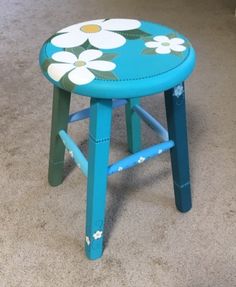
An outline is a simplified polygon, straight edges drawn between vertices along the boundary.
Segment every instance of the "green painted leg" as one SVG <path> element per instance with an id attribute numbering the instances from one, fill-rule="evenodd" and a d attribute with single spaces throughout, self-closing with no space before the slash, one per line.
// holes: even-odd
<path id="1" fill-rule="evenodd" d="M 86 237 L 85 248 L 87 257 L 92 260 L 100 258 L 102 256 L 103 248 L 104 221 L 105 215 L 106 195 L 109 157 L 110 135 L 112 115 L 112 100 L 96 99 L 91 99 L 90 110 L 89 144 L 88 161 L 87 197 L 86 222 Z"/>
<path id="2" fill-rule="evenodd" d="M 172 170 L 174 184 L 175 200 L 177 209 L 182 212 L 186 212 L 191 209 L 192 205 L 191 199 L 190 178 L 189 169 L 188 148 L 187 135 L 186 118 L 185 103 L 185 99 L 184 84 L 180 84 L 174 88 L 169 90 L 165 92 L 165 99 L 167 119 L 169 135 L 169 138 L 175 142 L 175 146 L 170 151 L 171 156 Z"/>
<path id="3" fill-rule="evenodd" d="M 68 92 L 54 86 L 53 97 L 52 121 L 51 126 L 51 136 L 50 145 L 49 162 L 48 181 L 51 186 L 56 186 L 62 183 L 63 179 L 64 157 L 65 152 L 65 148 L 58 134 L 61 129 L 67 131 L 68 120 L 69 116 L 69 111 L 71 94 Z"/>
<path id="4" fill-rule="evenodd" d="M 126 105 L 126 122 L 127 132 L 128 148 L 129 152 L 133 153 L 138 152 L 141 148 L 141 125 L 139 116 L 138 116 L 132 108 L 133 106 L 139 104 L 141 99 L 137 98 L 131 98 L 133 99 L 128 99 L 128 103 Z"/>

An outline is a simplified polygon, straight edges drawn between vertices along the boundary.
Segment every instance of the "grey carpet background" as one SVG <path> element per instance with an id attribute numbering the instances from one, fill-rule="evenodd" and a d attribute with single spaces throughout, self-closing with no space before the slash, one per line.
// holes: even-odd
<path id="1" fill-rule="evenodd" d="M 236 287 L 236 230 L 235 226 L 236 210 L 236 157 L 235 114 L 236 106 L 235 89 L 236 59 L 235 55 L 236 33 L 233 1 L 181 1 L 83 0 L 45 0 L 39 1 L 1 0 L 0 5 L 0 200 L 0 283 L 1 287 L 108 286 L 209 287 Z M 159 22 L 172 27 L 189 37 L 197 52 L 197 66 L 193 76 L 186 82 L 193 205 L 191 212 L 182 214 L 175 210 L 169 156 L 165 154 L 129 171 L 110 177 L 107 196 L 106 247 L 102 260 L 92 262 L 84 257 L 84 238 L 86 179 L 66 155 L 65 182 L 57 188 L 50 187 L 47 182 L 47 172 L 52 95 L 52 87 L 43 77 L 38 66 L 38 52 L 45 39 L 58 30 L 76 22 L 105 17 L 139 18 Z M 120 109 L 114 113 L 110 162 L 127 155 L 124 111 Z M 165 123 L 163 99 L 162 95 L 143 99 L 143 106 Z M 71 126 L 70 131 L 86 153 L 88 120 Z M 88 105 L 88 98 L 74 96 L 71 111 L 78 110 Z M 144 147 L 156 142 L 156 138 L 150 130 L 143 126 Z"/>

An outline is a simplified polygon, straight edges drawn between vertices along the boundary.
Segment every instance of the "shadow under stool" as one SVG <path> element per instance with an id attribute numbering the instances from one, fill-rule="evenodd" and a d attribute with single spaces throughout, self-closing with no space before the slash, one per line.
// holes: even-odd
<path id="1" fill-rule="evenodd" d="M 128 19 L 101 19 L 76 24 L 60 30 L 43 44 L 40 53 L 40 65 L 43 73 L 54 86 L 49 163 L 49 184 L 55 187 L 63 182 L 64 159 L 65 149 L 69 150 L 70 155 L 87 178 L 87 199 L 85 248 L 88 259 L 96 259 L 102 257 L 107 182 L 108 176 L 135 166 L 170 149 L 176 208 L 182 212 L 187 212 L 191 207 L 191 198 L 188 151 L 186 120 L 184 83 L 195 67 L 195 52 L 187 38 L 170 28 L 151 22 Z M 109 165 L 109 152 L 112 116 L 112 110 L 125 105 L 128 148 L 130 153 L 127 157 Z M 164 91 L 168 131 L 150 114 L 141 107 L 139 98 L 153 95 Z M 88 160 L 67 132 L 68 123 L 75 122 L 89 117 L 89 141 Z M 145 149 L 141 149 L 141 137 L 140 120 L 142 120 L 156 132 L 161 138 L 162 142 Z M 90 107 L 81 111 L 69 115 L 71 93 L 78 95 L 90 97 Z"/>

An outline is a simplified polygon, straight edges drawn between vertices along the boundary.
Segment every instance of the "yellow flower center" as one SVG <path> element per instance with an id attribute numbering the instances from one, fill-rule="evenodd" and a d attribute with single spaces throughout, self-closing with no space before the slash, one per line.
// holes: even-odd
<path id="1" fill-rule="evenodd" d="M 171 44 L 168 42 L 164 42 L 160 45 L 165 46 L 169 46 Z"/>
<path id="2" fill-rule="evenodd" d="M 86 62 L 78 60 L 79 61 L 77 61 L 73 64 L 77 67 L 81 67 L 86 65 Z"/>
<path id="3" fill-rule="evenodd" d="M 87 24 L 89 25 L 85 25 L 80 28 L 81 30 L 82 31 L 86 33 L 96 33 L 100 31 L 101 31 L 101 27 L 99 25 L 93 24 Z"/>

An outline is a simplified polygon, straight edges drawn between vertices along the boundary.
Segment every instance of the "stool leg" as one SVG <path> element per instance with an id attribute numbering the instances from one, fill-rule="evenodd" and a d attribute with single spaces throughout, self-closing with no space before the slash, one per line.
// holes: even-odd
<path id="1" fill-rule="evenodd" d="M 134 105 L 138 105 L 140 103 L 140 99 L 138 98 L 131 98 L 133 99 L 128 99 L 128 103 L 126 105 L 126 124 L 127 132 L 128 148 L 129 152 L 134 153 L 140 150 L 141 148 L 141 125 L 139 116 L 137 115 L 133 109 L 132 109 Z"/>
<path id="2" fill-rule="evenodd" d="M 87 257 L 92 260 L 97 259 L 102 256 L 103 248 L 104 221 L 105 217 L 106 194 L 107 184 L 109 155 L 110 137 L 112 114 L 112 100 L 98 99 L 93 99 L 92 97 L 90 105 L 90 114 L 89 137 L 88 166 L 87 193 L 86 225 L 86 237 L 85 248 Z"/>
<path id="3" fill-rule="evenodd" d="M 48 181 L 51 186 L 56 186 L 62 183 L 63 179 L 64 157 L 65 152 L 65 148 L 58 134 L 58 132 L 62 129 L 66 131 L 68 125 L 69 111 L 71 94 L 70 93 L 55 86 L 54 85 L 53 98 L 52 118 L 51 127 L 51 134 L 50 145 L 49 160 Z"/>
<path id="4" fill-rule="evenodd" d="M 171 157 L 173 180 L 174 184 L 175 200 L 177 209 L 182 212 L 186 212 L 191 209 L 192 205 L 191 198 L 190 179 L 189 168 L 188 149 L 187 134 L 186 120 L 185 99 L 184 82 L 171 89 L 165 92 L 165 100 L 167 120 L 169 134 L 169 138 L 175 142 L 175 146 L 170 150 Z"/>

